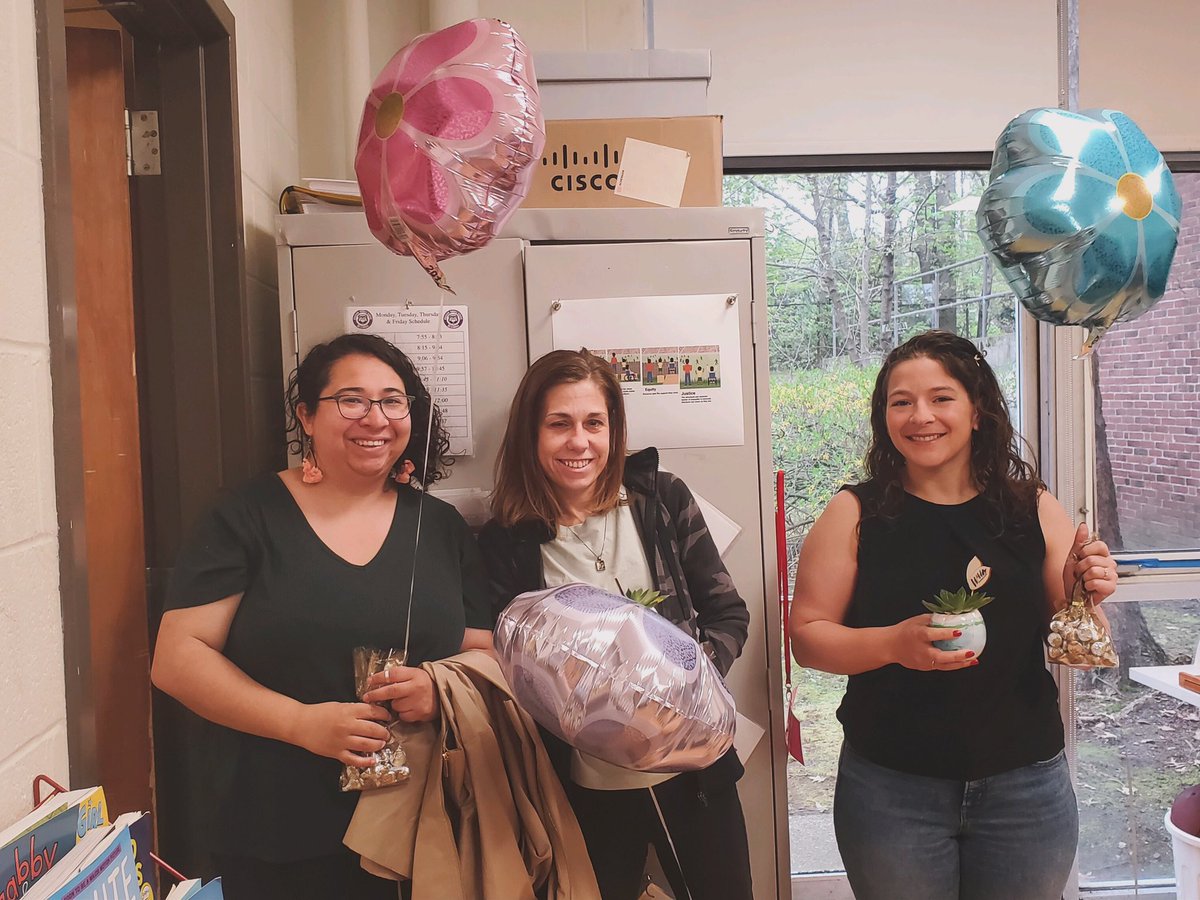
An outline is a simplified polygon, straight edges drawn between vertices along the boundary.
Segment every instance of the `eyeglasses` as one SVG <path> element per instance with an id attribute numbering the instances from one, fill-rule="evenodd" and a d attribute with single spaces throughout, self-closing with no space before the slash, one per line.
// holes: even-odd
<path id="1" fill-rule="evenodd" d="M 317 401 L 333 401 L 337 404 L 339 412 L 343 418 L 353 420 L 363 419 L 368 416 L 373 405 L 378 404 L 385 418 L 394 421 L 403 420 L 410 415 L 412 402 L 417 398 L 415 396 L 399 394 L 374 400 L 356 395 L 336 395 L 319 397 Z"/>

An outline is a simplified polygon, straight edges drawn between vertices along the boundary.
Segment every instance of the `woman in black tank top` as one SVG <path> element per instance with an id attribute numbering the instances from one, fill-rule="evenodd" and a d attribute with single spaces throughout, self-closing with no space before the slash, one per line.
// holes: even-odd
<path id="1" fill-rule="evenodd" d="M 791 630 L 793 652 L 801 665 L 851 676 L 838 714 L 845 738 L 835 797 L 835 831 L 848 876 L 857 900 L 1058 900 L 1070 873 L 1079 828 L 1054 683 L 1046 669 L 1042 648 L 1049 617 L 1064 604 L 1077 577 L 1099 602 L 1116 588 L 1116 566 L 1103 542 L 1089 541 L 1086 524 L 1075 530 L 1065 510 L 1018 454 L 1004 397 L 993 372 L 970 340 L 932 330 L 891 351 L 879 373 L 871 401 L 872 435 L 866 459 L 867 481 L 838 492 L 806 537 L 797 567 Z M 981 653 L 941 650 L 933 644 L 947 633 L 933 628 L 921 602 L 966 586 L 970 584 L 995 598 L 983 610 L 988 642 Z"/>

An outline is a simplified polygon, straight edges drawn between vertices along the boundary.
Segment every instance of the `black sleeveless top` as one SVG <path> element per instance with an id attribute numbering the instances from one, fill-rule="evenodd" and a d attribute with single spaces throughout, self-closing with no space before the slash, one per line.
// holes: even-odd
<path id="1" fill-rule="evenodd" d="M 1045 545 L 1035 508 L 1022 526 L 1001 529 L 999 515 L 982 495 L 958 505 L 938 505 L 905 493 L 897 518 L 888 521 L 873 512 L 881 491 L 871 482 L 843 487 L 858 496 L 863 512 L 860 524 L 857 579 L 844 624 L 850 627 L 885 627 L 926 611 L 921 600 L 932 600 L 940 589 L 955 591 L 965 586 L 967 568 L 974 556 L 991 569 L 990 579 L 979 589 L 995 599 L 981 610 L 988 638 L 978 666 L 952 671 L 917 671 L 894 664 L 851 676 L 838 714 L 847 742 L 858 754 L 880 765 L 911 774 L 965 780 L 982 778 L 1055 757 L 1065 746 L 1055 684 L 1046 667 L 1042 649 L 1049 616 L 1042 576 Z"/>

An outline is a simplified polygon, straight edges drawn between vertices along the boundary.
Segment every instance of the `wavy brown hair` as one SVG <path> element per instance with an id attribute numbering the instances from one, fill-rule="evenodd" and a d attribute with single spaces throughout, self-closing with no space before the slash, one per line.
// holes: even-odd
<path id="1" fill-rule="evenodd" d="M 538 440 L 548 392 L 559 385 L 590 381 L 599 388 L 605 399 L 609 423 L 609 453 L 607 465 L 596 481 L 594 512 L 603 512 L 616 507 L 620 497 L 626 452 L 626 418 L 620 387 L 608 364 L 585 349 L 552 351 L 534 362 L 524 376 L 513 400 L 508 422 L 495 467 L 495 485 L 491 498 L 492 513 L 500 524 L 507 527 L 531 520 L 540 521 L 550 528 L 556 528 L 563 514 L 563 510 L 539 461 Z"/>
<path id="2" fill-rule="evenodd" d="M 890 520 L 898 514 L 904 493 L 902 479 L 905 461 L 887 432 L 887 391 L 891 372 L 900 363 L 917 358 L 928 358 L 937 362 L 965 388 L 978 416 L 978 428 L 972 434 L 970 453 L 970 471 L 976 487 L 999 513 L 1001 526 L 1028 524 L 1031 513 L 1035 518 L 1037 493 L 1045 487 L 1033 466 L 1021 458 L 1007 403 L 994 372 L 979 349 L 970 340 L 945 331 L 933 330 L 915 336 L 890 352 L 879 371 L 871 398 L 870 418 L 872 431 L 865 458 L 865 473 L 882 488 L 878 509 L 864 510 Z"/>

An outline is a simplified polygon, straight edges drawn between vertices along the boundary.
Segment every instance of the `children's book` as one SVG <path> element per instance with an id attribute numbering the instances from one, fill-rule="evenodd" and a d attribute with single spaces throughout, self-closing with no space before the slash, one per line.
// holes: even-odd
<path id="1" fill-rule="evenodd" d="M 0 836 L 9 838 L 0 847 L 0 898 L 22 898 L 35 883 L 75 847 L 88 832 L 98 827 L 109 825 L 103 789 L 96 787 L 54 795 Z"/>
<path id="2" fill-rule="evenodd" d="M 160 896 L 157 865 L 151 855 L 154 844 L 152 814 L 145 812 L 129 824 L 129 828 L 135 859 L 139 896 L 144 900 L 157 900 Z"/>
<path id="3" fill-rule="evenodd" d="M 165 900 L 192 900 L 201 888 L 201 879 L 190 879 L 177 883 L 166 896 Z"/>
<path id="4" fill-rule="evenodd" d="M 106 817 L 107 811 L 104 801 L 104 795 L 102 787 L 93 787 L 52 795 L 20 819 L 0 831 L 0 847 L 6 847 L 15 839 L 66 809 L 83 807 L 88 810 L 98 809 L 100 817 Z"/>
<path id="5" fill-rule="evenodd" d="M 26 900 L 143 900 L 130 828 L 146 815 L 140 812 L 120 815 L 112 825 L 93 829 L 24 895 Z"/>
<path id="6" fill-rule="evenodd" d="M 178 883 L 167 896 L 165 900 L 223 900 L 223 895 L 220 878 L 216 878 L 202 886 L 201 879 L 192 879 Z"/>
<path id="7" fill-rule="evenodd" d="M 218 877 L 208 882 L 196 893 L 191 896 L 190 900 L 223 900 L 223 891 L 220 878 Z"/>

